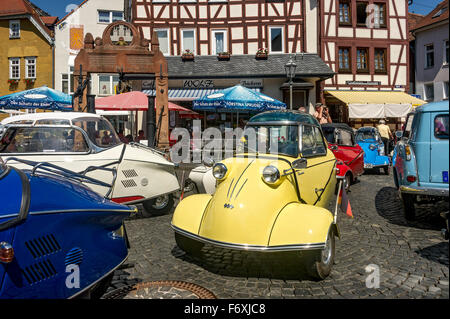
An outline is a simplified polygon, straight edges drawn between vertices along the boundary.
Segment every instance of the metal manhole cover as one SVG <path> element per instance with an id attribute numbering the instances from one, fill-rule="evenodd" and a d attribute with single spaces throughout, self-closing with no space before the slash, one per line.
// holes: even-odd
<path id="1" fill-rule="evenodd" d="M 102 299 L 217 299 L 215 295 L 207 289 L 195 284 L 178 281 L 155 281 L 153 282 L 146 282 L 119 288 L 108 293 L 103 296 Z"/>

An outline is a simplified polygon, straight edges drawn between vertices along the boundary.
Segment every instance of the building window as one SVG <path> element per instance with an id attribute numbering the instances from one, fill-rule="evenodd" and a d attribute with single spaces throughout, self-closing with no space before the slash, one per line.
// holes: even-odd
<path id="1" fill-rule="evenodd" d="M 356 61 L 357 63 L 357 71 L 361 73 L 364 73 L 369 72 L 368 63 L 368 50 L 365 48 L 358 48 L 357 51 Z"/>
<path id="2" fill-rule="evenodd" d="M 9 22 L 10 34 L 10 38 L 13 39 L 20 38 L 20 20 L 12 20 Z"/>
<path id="3" fill-rule="evenodd" d="M 111 95 L 115 94 L 115 88 L 117 87 L 119 80 L 119 76 L 115 75 L 100 75 L 99 78 L 99 95 Z"/>
<path id="4" fill-rule="evenodd" d="M 444 59 L 443 63 L 446 65 L 449 64 L 449 40 L 445 40 L 444 43 Z"/>
<path id="5" fill-rule="evenodd" d="M 425 45 L 425 68 L 430 68 L 434 67 L 434 45 L 432 44 L 427 44 L 429 45 Z"/>
<path id="6" fill-rule="evenodd" d="M 123 12 L 119 11 L 115 11 L 99 10 L 98 13 L 98 22 L 101 23 L 106 23 L 108 24 L 117 21 L 123 21 L 124 19 Z"/>
<path id="7" fill-rule="evenodd" d="M 386 27 L 386 8 L 385 4 L 375 4 L 373 5 L 374 11 L 373 15 L 374 19 L 374 23 L 375 27 Z"/>
<path id="8" fill-rule="evenodd" d="M 339 51 L 339 72 L 351 72 L 351 65 L 350 48 L 340 48 Z"/>
<path id="9" fill-rule="evenodd" d="M 69 78 L 68 74 L 62 74 L 61 82 L 62 92 L 69 94 Z"/>
<path id="10" fill-rule="evenodd" d="M 357 21 L 357 25 L 362 26 L 366 26 L 367 16 L 367 7 L 368 3 L 364 2 L 357 2 L 356 7 L 357 5 Z"/>
<path id="11" fill-rule="evenodd" d="M 195 54 L 196 50 L 195 49 L 195 34 L 194 30 L 182 30 L 182 48 L 183 52 L 187 50 L 189 50 Z"/>
<path id="12" fill-rule="evenodd" d="M 169 41 L 169 31 L 166 29 L 162 29 L 158 30 L 155 30 L 157 34 L 159 42 L 161 52 L 166 55 L 170 54 Z"/>
<path id="13" fill-rule="evenodd" d="M 12 79 L 16 80 L 20 79 L 20 58 L 10 58 L 9 61 L 9 78 Z"/>
<path id="14" fill-rule="evenodd" d="M 349 1 L 340 1 L 339 4 L 339 21 L 341 25 L 351 25 L 351 5 Z"/>
<path id="15" fill-rule="evenodd" d="M 386 49 L 375 49 L 374 63 L 375 65 L 375 72 L 380 73 L 386 73 L 387 69 L 386 68 Z"/>
<path id="16" fill-rule="evenodd" d="M 215 55 L 220 53 L 227 52 L 226 33 L 226 31 L 222 30 L 214 30 L 213 32 L 212 30 L 213 36 L 212 54 Z"/>
<path id="17" fill-rule="evenodd" d="M 271 27 L 270 29 L 269 27 L 270 37 L 270 52 L 277 53 L 283 53 L 283 28 L 281 27 Z"/>
<path id="18" fill-rule="evenodd" d="M 26 78 L 29 79 L 35 79 L 36 77 L 36 57 L 29 57 L 25 58 L 26 63 L 25 67 L 26 73 Z"/>
<path id="19" fill-rule="evenodd" d="M 434 85 L 433 83 L 429 83 L 424 85 L 425 100 L 429 102 L 434 101 Z"/>

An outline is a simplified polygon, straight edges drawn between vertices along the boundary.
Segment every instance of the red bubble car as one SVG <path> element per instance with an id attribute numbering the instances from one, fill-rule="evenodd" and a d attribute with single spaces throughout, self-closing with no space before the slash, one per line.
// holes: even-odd
<path id="1" fill-rule="evenodd" d="M 338 161 L 337 166 L 338 171 L 336 177 L 339 179 L 343 179 L 344 183 L 345 189 L 349 190 L 351 184 L 355 182 L 358 176 L 362 175 L 364 172 L 364 150 L 356 143 L 355 136 L 353 129 L 346 124 L 342 123 L 331 123 L 329 124 L 323 124 L 322 128 L 324 135 L 328 141 L 329 147 L 333 152 Z"/>

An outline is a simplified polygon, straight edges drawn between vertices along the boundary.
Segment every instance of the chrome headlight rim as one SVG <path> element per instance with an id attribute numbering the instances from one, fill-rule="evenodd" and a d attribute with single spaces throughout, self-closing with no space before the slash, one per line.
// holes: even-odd
<path id="1" fill-rule="evenodd" d="M 370 144 L 369 147 L 369 149 L 373 151 L 377 149 L 377 146 L 374 144 Z"/>
<path id="2" fill-rule="evenodd" d="M 226 176 L 228 172 L 228 169 L 225 164 L 221 163 L 218 163 L 213 166 L 213 175 L 216 180 L 223 180 Z"/>
<path id="3" fill-rule="evenodd" d="M 280 172 L 277 167 L 273 166 L 274 165 L 270 165 L 265 167 L 262 173 L 262 177 L 264 181 L 268 184 L 275 184 L 280 180 L 281 176 Z"/>

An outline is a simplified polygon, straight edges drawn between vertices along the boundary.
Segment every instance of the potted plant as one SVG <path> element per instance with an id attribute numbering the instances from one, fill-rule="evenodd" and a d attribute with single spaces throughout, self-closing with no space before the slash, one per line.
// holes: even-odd
<path id="1" fill-rule="evenodd" d="M 221 60 L 229 60 L 231 55 L 229 54 L 231 53 L 224 51 L 226 52 L 219 52 L 218 55 L 218 59 Z"/>
<path id="2" fill-rule="evenodd" d="M 256 58 L 259 59 L 267 59 L 268 55 L 268 50 L 265 48 L 262 48 L 258 49 L 258 50 L 256 54 Z"/>
<path id="3" fill-rule="evenodd" d="M 33 78 L 28 78 L 23 80 L 25 81 L 25 82 L 27 86 L 32 85 L 35 81 L 35 79 Z"/>
<path id="4" fill-rule="evenodd" d="M 8 79 L 8 83 L 11 85 L 17 85 L 19 83 L 19 79 Z"/>
<path id="5" fill-rule="evenodd" d="M 183 53 L 182 55 L 182 59 L 186 61 L 187 60 L 194 60 L 194 54 L 190 49 L 186 49 Z"/>

